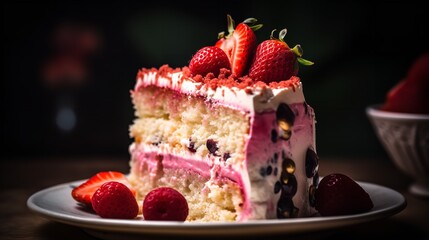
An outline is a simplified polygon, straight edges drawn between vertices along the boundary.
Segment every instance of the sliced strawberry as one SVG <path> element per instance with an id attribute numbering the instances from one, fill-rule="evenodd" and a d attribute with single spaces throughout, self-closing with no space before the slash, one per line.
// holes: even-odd
<path id="1" fill-rule="evenodd" d="M 255 31 L 262 27 L 262 24 L 254 25 L 257 21 L 256 19 L 252 18 L 248 18 L 243 22 L 237 25 L 237 26 L 234 30 L 234 21 L 230 15 L 227 15 L 228 25 L 228 33 L 227 37 L 222 31 L 218 36 L 219 40 L 217 41 L 215 45 L 223 50 L 227 55 L 229 59 L 231 66 L 232 73 L 239 77 L 245 75 L 257 45 L 257 40 L 254 31 Z"/>
<path id="2" fill-rule="evenodd" d="M 279 39 L 275 39 L 273 36 L 274 31 L 272 31 L 270 39 L 264 41 L 257 46 L 256 52 L 251 64 L 249 71 L 249 76 L 255 81 L 262 81 L 268 83 L 278 81 L 287 80 L 292 76 L 298 75 L 298 62 L 304 65 L 312 65 L 313 63 L 302 58 L 303 51 L 300 45 L 296 45 L 294 48 L 290 49 L 287 43 L 283 39 L 287 32 L 285 28 L 279 32 Z"/>
<path id="3" fill-rule="evenodd" d="M 84 204 L 90 206 L 92 205 L 91 200 L 94 193 L 105 183 L 110 181 L 114 181 L 122 183 L 128 187 L 132 192 L 135 196 L 135 190 L 131 186 L 126 177 L 123 173 L 112 171 L 105 172 L 100 172 L 90 178 L 86 181 L 80 185 L 74 188 L 71 193 L 72 196 L 76 201 Z"/>

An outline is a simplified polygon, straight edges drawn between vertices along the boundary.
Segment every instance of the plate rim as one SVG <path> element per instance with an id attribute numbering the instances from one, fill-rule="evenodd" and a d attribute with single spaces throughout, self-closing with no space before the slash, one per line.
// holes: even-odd
<path id="1" fill-rule="evenodd" d="M 125 219 L 116 219 L 90 218 L 83 216 L 79 216 L 69 215 L 44 208 L 36 204 L 35 200 L 42 197 L 48 193 L 58 191 L 80 183 L 86 180 L 79 180 L 60 184 L 45 188 L 34 193 L 27 199 L 27 207 L 33 212 L 41 216 L 50 220 L 82 228 L 88 232 L 101 231 L 136 234 L 177 235 L 186 236 L 195 236 L 208 235 L 213 236 L 252 235 L 260 233 L 260 228 L 264 229 L 263 234 L 267 235 L 267 231 L 271 234 L 295 234 L 304 232 L 310 232 L 334 228 L 332 226 L 335 222 L 335 228 L 358 224 L 388 217 L 397 214 L 407 207 L 407 202 L 404 196 L 396 190 L 377 184 L 361 181 L 355 181 L 366 190 L 372 188 L 376 188 L 395 195 L 397 200 L 395 203 L 383 208 L 363 213 L 349 215 L 335 216 L 318 216 L 288 219 L 251 220 L 243 222 L 186 222 L 164 221 L 151 221 L 139 219 L 123 220 Z M 318 228 L 314 229 L 309 229 L 307 225 L 318 224 Z"/>

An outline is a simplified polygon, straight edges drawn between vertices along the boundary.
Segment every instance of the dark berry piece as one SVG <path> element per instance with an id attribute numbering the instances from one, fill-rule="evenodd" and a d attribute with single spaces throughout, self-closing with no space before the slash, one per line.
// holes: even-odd
<path id="1" fill-rule="evenodd" d="M 277 123 L 279 127 L 279 135 L 281 139 L 285 140 L 289 140 L 292 134 L 292 127 L 294 123 L 295 119 L 295 115 L 288 105 L 284 103 L 283 103 L 279 105 L 277 109 L 276 114 Z"/>
<path id="2" fill-rule="evenodd" d="M 291 138 L 292 134 L 292 125 L 284 120 L 278 120 L 279 131 L 279 135 L 281 139 L 285 140 L 289 140 Z"/>
<path id="3" fill-rule="evenodd" d="M 290 174 L 293 174 L 294 173 L 296 168 L 295 165 L 294 161 L 291 159 L 287 158 L 283 160 L 282 165 L 282 171 L 284 171 Z"/>
<path id="4" fill-rule="evenodd" d="M 297 191 L 297 181 L 294 175 L 290 174 L 289 174 L 286 172 L 282 172 L 281 175 L 282 191 L 282 195 L 291 197 L 295 195 Z"/>
<path id="5" fill-rule="evenodd" d="M 373 203 L 369 195 L 359 184 L 349 177 L 343 174 L 333 173 L 322 178 L 316 190 L 315 197 L 315 207 L 322 216 L 329 216 L 353 214 L 362 213 L 368 211 L 374 207 Z"/>
<path id="6" fill-rule="evenodd" d="M 274 144 L 275 143 L 277 142 L 278 134 L 276 130 L 274 128 L 271 132 L 271 140 Z"/>
<path id="7" fill-rule="evenodd" d="M 295 115 L 291 109 L 287 104 L 283 103 L 281 103 L 278 107 L 276 113 L 276 117 L 277 121 L 283 120 L 284 121 L 288 123 L 292 126 L 293 126 L 295 119 Z"/>
<path id="8" fill-rule="evenodd" d="M 308 149 L 306 153 L 305 167 L 306 175 L 309 178 L 313 177 L 316 172 L 319 160 L 318 156 L 312 149 Z"/>
<path id="9" fill-rule="evenodd" d="M 259 171 L 260 175 L 263 177 L 264 177 L 268 174 L 266 174 L 266 170 L 265 167 L 261 167 Z"/>
<path id="10" fill-rule="evenodd" d="M 285 198 L 281 197 L 278 202 L 277 207 L 277 218 L 281 219 L 290 218 L 296 217 L 298 214 L 298 208 L 295 207 L 293 202 L 291 198 Z"/>
<path id="11" fill-rule="evenodd" d="M 225 152 L 223 155 L 223 160 L 225 161 L 229 158 L 231 157 L 229 152 Z"/>
<path id="12" fill-rule="evenodd" d="M 269 165 L 266 170 L 266 175 L 270 175 L 271 174 L 273 169 L 272 170 L 272 166 Z"/>
<path id="13" fill-rule="evenodd" d="M 212 139 L 208 139 L 206 142 L 206 146 L 210 153 L 213 153 L 211 154 L 216 155 L 216 153 L 218 149 L 217 144 L 217 142 Z"/>
<path id="14" fill-rule="evenodd" d="M 194 142 L 190 140 L 189 139 L 189 144 L 188 149 L 189 151 L 195 153 L 196 151 L 195 146 L 195 142 Z"/>
<path id="15" fill-rule="evenodd" d="M 277 181 L 274 186 L 274 192 L 275 194 L 279 193 L 282 187 L 282 184 L 278 181 Z"/>

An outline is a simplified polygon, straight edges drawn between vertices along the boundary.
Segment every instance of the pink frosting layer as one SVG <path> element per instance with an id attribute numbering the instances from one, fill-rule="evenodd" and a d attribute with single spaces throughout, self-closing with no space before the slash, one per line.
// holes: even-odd
<path id="1" fill-rule="evenodd" d="M 156 146 L 134 145 L 131 150 L 133 157 L 139 166 L 146 164 L 151 175 L 156 176 L 160 169 L 184 169 L 198 174 L 207 179 L 215 182 L 227 179 L 234 181 L 242 189 L 244 199 L 243 210 L 238 219 L 246 219 L 255 212 L 254 211 L 251 200 L 251 191 L 256 191 L 250 182 L 255 180 L 251 173 L 259 174 L 260 167 L 272 158 L 274 152 L 279 155 L 283 152 L 289 157 L 295 159 L 299 158 L 293 154 L 300 154 L 310 147 L 314 148 L 313 109 L 305 103 L 295 103 L 289 105 L 295 116 L 295 120 L 292 132 L 292 137 L 287 141 L 277 138 L 274 142 L 272 139 L 272 131 L 278 131 L 278 126 L 276 116 L 276 111 L 269 111 L 251 116 L 252 126 L 246 146 L 246 151 L 244 164 L 229 165 L 218 157 L 210 155 L 203 159 L 190 152 L 184 156 L 179 156 L 169 153 L 165 153 Z M 272 198 L 266 203 L 269 212 L 274 215 L 276 204 Z M 297 142 L 299 139 L 307 139 L 304 146 L 300 146 L 303 142 Z M 277 167 L 281 167 L 281 161 L 278 161 Z M 278 180 L 273 177 L 273 182 Z"/>
<path id="2" fill-rule="evenodd" d="M 247 150 L 247 159 L 251 158 L 253 163 L 267 160 L 262 157 L 270 153 L 279 152 L 282 150 L 291 150 L 291 146 L 295 145 L 294 141 L 298 138 L 294 137 L 287 141 L 279 139 L 275 142 L 271 141 L 272 130 L 278 133 L 278 129 L 276 115 L 276 111 L 271 111 L 269 112 L 264 112 L 260 114 L 256 114 L 253 119 L 252 128 L 250 134 L 250 141 L 248 141 Z M 296 103 L 288 105 L 294 113 L 295 117 L 292 136 L 298 135 L 303 138 L 312 139 L 314 134 L 313 123 L 312 111 L 311 107 L 307 105 L 305 106 L 306 103 Z"/>
<path id="3" fill-rule="evenodd" d="M 201 176 L 208 179 L 212 178 L 218 181 L 225 179 L 225 178 L 237 183 L 239 186 L 243 186 L 241 175 L 238 171 L 231 166 L 223 167 L 214 163 L 208 159 L 200 159 L 196 160 L 196 158 L 190 155 L 187 157 L 179 156 L 155 150 L 152 146 L 148 149 L 144 146 L 139 146 L 131 150 L 134 160 L 138 161 L 140 166 L 143 166 L 142 162 L 146 164 L 151 175 L 155 175 L 162 169 L 182 169 L 199 174 Z"/>

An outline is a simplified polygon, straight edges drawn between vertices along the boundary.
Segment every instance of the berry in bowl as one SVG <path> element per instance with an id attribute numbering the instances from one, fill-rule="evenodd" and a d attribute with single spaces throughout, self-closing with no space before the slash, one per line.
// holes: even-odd
<path id="1" fill-rule="evenodd" d="M 410 192 L 420 196 L 429 197 L 429 54 L 423 54 L 415 61 L 409 70 L 407 76 L 388 92 L 384 103 L 367 107 L 366 112 L 379 140 L 387 153 L 398 169 L 416 181 L 410 187 Z"/>

